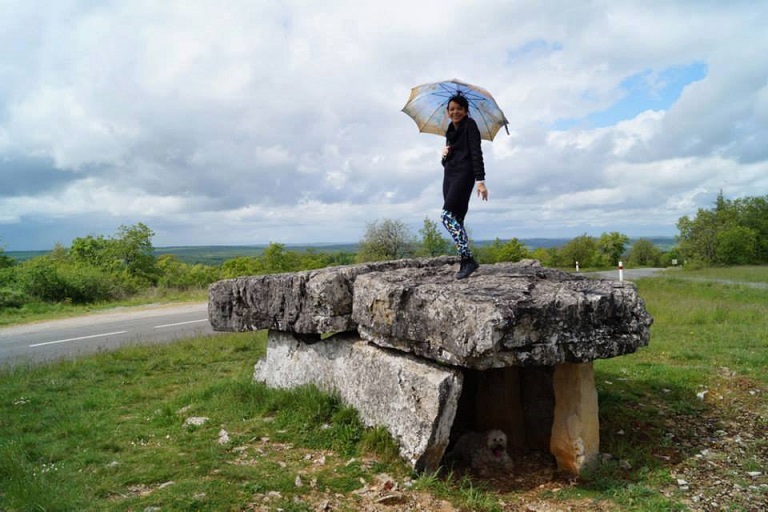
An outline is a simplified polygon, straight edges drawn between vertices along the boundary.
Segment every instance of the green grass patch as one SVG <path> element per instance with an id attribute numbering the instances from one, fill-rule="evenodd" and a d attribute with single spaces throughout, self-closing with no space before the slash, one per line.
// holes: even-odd
<path id="1" fill-rule="evenodd" d="M 355 412 L 338 400 L 311 387 L 291 391 L 270 390 L 252 382 L 253 363 L 265 354 L 265 332 L 199 338 L 169 345 L 134 347 L 57 364 L 6 369 L 0 376 L 0 510 L 139 510 L 155 506 L 167 510 L 240 510 L 270 493 L 284 497 L 288 504 L 315 480 L 315 488 L 331 488 L 344 493 L 358 487 L 365 468 L 360 464 L 341 464 L 363 453 L 374 453 L 382 444 L 384 457 L 404 472 L 404 464 L 392 455 L 392 441 L 366 432 Z M 203 425 L 184 425 L 189 417 L 207 417 Z M 296 487 L 296 476 L 307 472 L 305 487 Z M 323 455 L 329 461 L 322 465 L 312 463 Z M 223 430 L 230 442 L 218 444 Z M 363 436 L 370 438 L 364 449 L 360 448 Z"/>
<path id="2" fill-rule="evenodd" d="M 768 284 L 768 265 L 747 265 L 743 266 L 721 267 L 710 267 L 699 269 L 689 270 L 685 268 L 680 272 L 681 276 L 686 277 L 694 277 L 715 280 L 726 280 L 757 283 L 764 283 Z"/>

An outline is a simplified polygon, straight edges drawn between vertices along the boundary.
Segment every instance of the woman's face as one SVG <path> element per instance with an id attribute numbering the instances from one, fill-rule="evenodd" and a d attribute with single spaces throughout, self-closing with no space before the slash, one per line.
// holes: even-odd
<path id="1" fill-rule="evenodd" d="M 453 124 L 457 124 L 465 118 L 468 114 L 467 110 L 456 102 L 454 101 L 450 101 L 447 109 L 449 117 Z"/>

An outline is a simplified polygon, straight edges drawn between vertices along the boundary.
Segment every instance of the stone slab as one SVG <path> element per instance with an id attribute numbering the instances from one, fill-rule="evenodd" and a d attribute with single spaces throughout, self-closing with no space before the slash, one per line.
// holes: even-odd
<path id="1" fill-rule="evenodd" d="M 631 353 L 648 344 L 652 320 L 633 283 L 591 279 L 543 267 L 535 260 L 526 260 L 519 263 L 484 265 L 467 280 L 456 281 L 452 266 L 435 266 L 366 273 L 354 280 L 352 318 L 363 338 L 381 346 L 409 352 L 442 363 L 476 369 L 511 366 L 550 366 L 565 362 L 579 363 Z"/>
<path id="2" fill-rule="evenodd" d="M 447 445 L 462 389 L 463 378 L 460 371 L 439 366 L 402 353 L 381 349 L 350 335 L 341 335 L 308 345 L 291 333 L 269 331 L 266 357 L 257 363 L 254 370 L 254 379 L 274 388 L 290 388 L 312 384 L 325 391 L 338 393 L 343 401 L 356 409 L 365 426 L 384 426 L 399 444 L 401 455 L 418 471 L 437 471 Z"/>
<path id="3" fill-rule="evenodd" d="M 352 304 L 353 284 L 358 276 L 371 272 L 384 272 L 411 267 L 416 268 L 437 266 L 449 268 L 458 261 L 456 257 L 438 257 L 434 258 L 406 259 L 326 268 L 316 270 L 288 273 L 241 277 L 219 281 L 209 287 L 208 313 L 211 326 L 216 331 L 243 331 L 267 329 L 307 334 L 318 334 L 353 331 L 357 328 L 352 318 Z"/>

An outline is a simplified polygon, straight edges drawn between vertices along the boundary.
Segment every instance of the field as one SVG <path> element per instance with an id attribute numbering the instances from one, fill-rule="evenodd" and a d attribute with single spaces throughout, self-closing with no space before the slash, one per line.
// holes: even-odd
<path id="1" fill-rule="evenodd" d="M 159 346 L 139 347 L 43 366 L 0 370 L 0 510 L 117 510 L 282 510 L 286 511 L 351 510 L 610 511 L 711 510 L 758 511 L 768 508 L 768 372 L 768 290 L 763 287 L 694 280 L 690 278 L 768 283 L 768 267 L 751 267 L 746 273 L 736 270 L 679 277 L 679 273 L 638 281 L 639 290 L 655 320 L 650 346 L 635 354 L 595 363 L 600 402 L 602 464 L 579 479 L 568 479 L 551 472 L 544 481 L 533 481 L 520 471 L 504 481 L 413 475 L 397 457 L 394 442 L 381 430 L 363 428 L 353 410 L 312 388 L 289 391 L 272 391 L 251 381 L 253 365 L 264 354 L 265 333 L 227 334 Z"/>

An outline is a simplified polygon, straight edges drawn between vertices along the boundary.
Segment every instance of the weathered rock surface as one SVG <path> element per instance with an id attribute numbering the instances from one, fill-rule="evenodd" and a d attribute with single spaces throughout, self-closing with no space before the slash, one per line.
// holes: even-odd
<path id="1" fill-rule="evenodd" d="M 235 278 L 216 282 L 209 289 L 209 321 L 215 331 L 242 331 L 268 329 L 307 334 L 353 331 L 357 325 L 352 321 L 353 283 L 358 276 L 371 272 L 384 272 L 411 267 L 448 266 L 458 260 L 454 257 L 431 258 L 388 261 L 327 268 L 309 271 Z"/>
<path id="2" fill-rule="evenodd" d="M 449 439 L 463 380 L 461 371 L 443 367 L 407 355 L 378 348 L 350 335 L 342 335 L 310 344 L 304 343 L 292 334 L 269 331 L 266 357 L 255 365 L 254 379 L 276 388 L 292 388 L 312 383 L 322 390 L 339 393 L 340 398 L 358 411 L 361 419 L 368 426 L 384 426 L 399 443 L 401 455 L 417 470 L 433 471 L 438 468 Z"/>
<path id="3" fill-rule="evenodd" d="M 513 264 L 484 265 L 468 280 L 456 281 L 449 266 L 429 266 L 360 275 L 354 282 L 353 318 L 362 337 L 378 345 L 415 353 L 420 356 L 452 365 L 480 369 L 509 366 L 550 365 L 565 362 L 584 362 L 630 353 L 648 344 L 651 319 L 633 283 L 590 279 L 542 267 L 533 259 Z"/>

